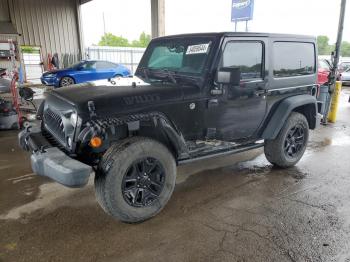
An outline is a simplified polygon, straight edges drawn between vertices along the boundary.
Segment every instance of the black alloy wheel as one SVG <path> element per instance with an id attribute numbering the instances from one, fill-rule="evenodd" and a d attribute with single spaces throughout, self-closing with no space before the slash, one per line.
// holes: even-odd
<path id="1" fill-rule="evenodd" d="M 165 181 L 165 172 L 163 167 L 159 161 L 154 158 L 148 157 L 134 161 L 127 171 L 123 178 L 122 185 L 122 190 L 124 199 L 130 206 L 137 207 L 143 207 L 151 205 L 155 200 L 157 200 L 163 189 Z"/>
<path id="2" fill-rule="evenodd" d="M 291 128 L 287 134 L 284 144 L 284 150 L 285 154 L 289 157 L 294 158 L 303 150 L 305 143 L 305 137 L 304 128 L 299 124 Z"/>

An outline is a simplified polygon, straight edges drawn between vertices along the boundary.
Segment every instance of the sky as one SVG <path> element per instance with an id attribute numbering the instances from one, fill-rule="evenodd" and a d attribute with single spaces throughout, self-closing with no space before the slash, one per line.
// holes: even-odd
<path id="1" fill-rule="evenodd" d="M 340 0 L 255 0 L 254 19 L 248 23 L 248 30 L 252 32 L 265 32 L 316 35 L 328 35 L 332 44 L 336 41 L 340 7 Z M 105 31 L 133 40 L 137 39 L 142 32 L 151 33 L 150 0 L 94 0 L 82 6 L 82 20 L 85 46 L 97 44 L 104 32 L 103 13 L 105 18 Z M 166 35 L 185 33 L 207 32 L 234 31 L 234 25 L 231 21 L 231 0 L 165 0 L 165 31 Z M 348 0 L 344 26 L 343 40 L 350 42 L 350 4 Z M 238 24 L 238 31 L 245 31 L 245 22 Z"/>

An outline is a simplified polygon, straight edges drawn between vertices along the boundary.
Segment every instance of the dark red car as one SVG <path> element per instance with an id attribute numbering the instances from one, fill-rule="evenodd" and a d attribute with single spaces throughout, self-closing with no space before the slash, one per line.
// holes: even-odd
<path id="1" fill-rule="evenodd" d="M 328 77 L 330 73 L 331 69 L 331 65 L 329 61 L 325 59 L 319 59 L 318 62 L 318 84 L 321 85 L 322 85 L 328 81 Z"/>

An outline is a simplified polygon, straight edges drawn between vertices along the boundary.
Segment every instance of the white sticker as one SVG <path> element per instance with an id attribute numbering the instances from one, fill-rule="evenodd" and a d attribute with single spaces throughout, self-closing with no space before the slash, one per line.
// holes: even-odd
<path id="1" fill-rule="evenodd" d="M 200 54 L 207 53 L 209 48 L 210 43 L 206 43 L 208 44 L 201 44 L 188 46 L 186 53 L 186 55 L 195 54 Z"/>

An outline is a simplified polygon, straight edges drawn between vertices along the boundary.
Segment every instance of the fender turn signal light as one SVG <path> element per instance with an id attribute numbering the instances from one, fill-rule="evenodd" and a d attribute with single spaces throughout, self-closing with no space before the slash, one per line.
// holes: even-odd
<path id="1" fill-rule="evenodd" d="M 96 137 L 92 137 L 90 140 L 90 141 L 89 145 L 94 148 L 97 148 L 101 146 L 102 144 L 102 139 L 100 137 L 94 136 Z"/>

